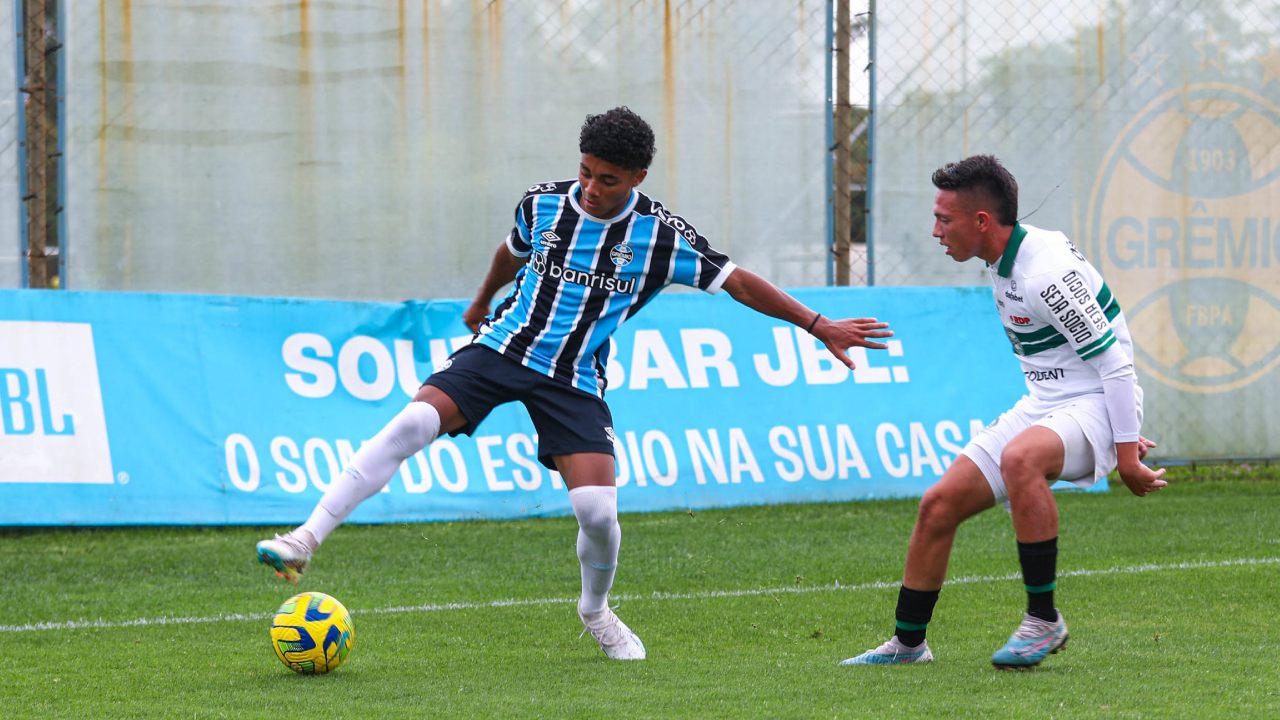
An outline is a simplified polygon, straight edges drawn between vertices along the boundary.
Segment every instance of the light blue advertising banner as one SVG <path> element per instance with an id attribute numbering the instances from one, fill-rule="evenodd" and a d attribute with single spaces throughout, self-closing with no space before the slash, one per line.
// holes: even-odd
<path id="1" fill-rule="evenodd" d="M 366 303 L 266 298 L 0 290 L 0 525 L 282 524 L 302 521 L 357 447 L 404 407 L 426 376 L 471 336 L 461 321 L 464 301 Z M 1024 379 L 999 325 L 988 288 L 826 288 L 795 291 L 799 299 L 830 317 L 873 316 L 890 322 L 895 333 L 887 351 L 850 351 L 858 370 L 850 372 L 803 330 L 753 312 L 724 295 L 677 293 L 658 298 L 617 333 L 608 365 L 608 399 L 614 415 L 620 508 L 625 512 L 919 495 L 940 477 L 969 438 L 1024 393 Z M 441 438 L 405 462 L 385 490 L 356 509 L 350 520 L 369 523 L 567 515 L 571 512 L 562 479 L 537 462 L 537 439 L 523 405 L 509 404 L 490 414 L 473 437 Z"/>

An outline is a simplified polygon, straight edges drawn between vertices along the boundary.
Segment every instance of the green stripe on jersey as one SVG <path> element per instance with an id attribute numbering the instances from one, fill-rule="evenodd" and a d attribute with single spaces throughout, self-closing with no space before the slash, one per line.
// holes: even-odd
<path id="1" fill-rule="evenodd" d="M 1104 282 L 1102 287 L 1097 296 L 1097 300 L 1104 313 L 1108 320 L 1113 320 L 1119 313 L 1121 309 L 1108 285 Z"/>
<path id="2" fill-rule="evenodd" d="M 1103 352 L 1117 340 L 1112 330 L 1108 330 L 1102 337 L 1090 344 L 1077 350 L 1077 353 L 1082 360 L 1087 360 Z"/>
<path id="3" fill-rule="evenodd" d="M 1030 332 L 1019 332 L 1013 329 L 1012 331 L 1017 337 L 1019 341 L 1025 344 L 1036 343 L 1050 339 L 1062 337 L 1061 333 L 1057 331 L 1052 325 Z"/>
<path id="4" fill-rule="evenodd" d="M 1066 338 L 1059 333 L 1055 333 L 1055 335 L 1042 341 L 1030 343 L 1021 343 L 1015 346 L 1015 353 L 1025 357 L 1035 355 L 1045 351 L 1060 347 L 1068 342 Z M 1018 352 L 1018 348 L 1021 348 L 1021 352 Z"/>

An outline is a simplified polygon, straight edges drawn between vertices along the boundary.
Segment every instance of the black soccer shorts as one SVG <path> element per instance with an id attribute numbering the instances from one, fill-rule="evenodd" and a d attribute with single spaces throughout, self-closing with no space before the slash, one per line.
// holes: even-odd
<path id="1" fill-rule="evenodd" d="M 455 351 L 443 368 L 430 376 L 423 384 L 437 387 L 453 400 L 468 423 L 449 435 L 471 435 L 494 408 L 508 402 L 519 401 L 526 407 L 538 436 L 538 458 L 543 465 L 555 471 L 552 456 L 582 452 L 614 454 L 612 416 L 607 404 L 600 398 L 533 370 L 485 346 L 472 344 Z"/>

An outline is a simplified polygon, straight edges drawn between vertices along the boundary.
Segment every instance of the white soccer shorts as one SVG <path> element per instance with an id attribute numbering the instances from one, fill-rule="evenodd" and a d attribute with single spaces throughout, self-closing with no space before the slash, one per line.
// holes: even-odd
<path id="1" fill-rule="evenodd" d="M 993 423 L 985 428 L 968 443 L 962 452 L 979 467 L 991 488 L 997 502 L 1007 504 L 1008 495 L 1000 469 L 1000 459 L 1004 449 L 1014 438 L 1033 425 L 1047 427 L 1060 437 L 1064 446 L 1064 460 L 1061 478 L 1082 488 L 1090 487 L 1114 469 L 1117 461 L 1112 432 L 1103 394 L 1094 392 L 1054 406 L 1042 407 L 1029 396 L 1025 396 Z"/>

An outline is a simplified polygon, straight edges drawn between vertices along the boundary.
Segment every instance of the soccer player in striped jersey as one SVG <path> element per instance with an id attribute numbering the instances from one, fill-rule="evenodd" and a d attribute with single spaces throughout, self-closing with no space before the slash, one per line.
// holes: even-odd
<path id="1" fill-rule="evenodd" d="M 1049 485 L 1059 478 L 1087 487 L 1117 468 L 1125 485 L 1140 498 L 1165 486 L 1164 471 L 1153 471 L 1141 462 L 1152 443 L 1139 435 L 1143 395 L 1135 377 L 1131 338 L 1120 306 L 1099 273 L 1063 234 L 1017 223 L 1017 182 L 996 158 L 982 154 L 943 166 L 931 178 L 936 187 L 934 236 L 957 263 L 977 257 L 986 262 L 999 315 L 1026 377 L 1027 394 L 973 439 L 922 499 L 909 545 L 897 607 L 895 634 L 887 643 L 841 663 L 848 665 L 913 663 L 933 660 L 924 636 L 943 583 L 956 530 L 962 522 L 1002 501 L 1011 514 L 1028 602 L 1022 624 L 991 660 L 998 669 L 1032 667 L 1067 643 L 1067 626 L 1054 604 L 1059 513 Z"/>
<path id="2" fill-rule="evenodd" d="M 850 347 L 886 348 L 875 339 L 890 337 L 887 324 L 872 318 L 830 320 L 713 249 L 690 223 L 639 191 L 655 152 L 653 129 L 631 110 L 621 107 L 588 117 L 580 130 L 578 179 L 537 184 L 529 188 L 515 210 L 514 228 L 495 251 L 485 278 L 462 320 L 477 334 L 424 383 L 412 402 L 357 451 L 301 527 L 257 545 L 258 558 L 295 583 L 319 545 L 359 503 L 382 490 L 402 462 L 444 433 L 469 435 L 496 405 L 518 400 L 526 406 L 538 435 L 539 461 L 563 475 L 578 524 L 577 553 L 582 574 L 578 616 L 609 659 L 645 659 L 644 644 L 606 605 L 616 568 L 621 533 L 617 518 L 613 422 L 604 398 L 608 341 L 614 331 L 671 283 L 686 285 L 712 293 L 722 289 L 743 305 L 806 329 L 845 365 L 854 367 L 846 352 Z M 492 299 L 507 283 L 515 284 L 490 314 Z"/>

